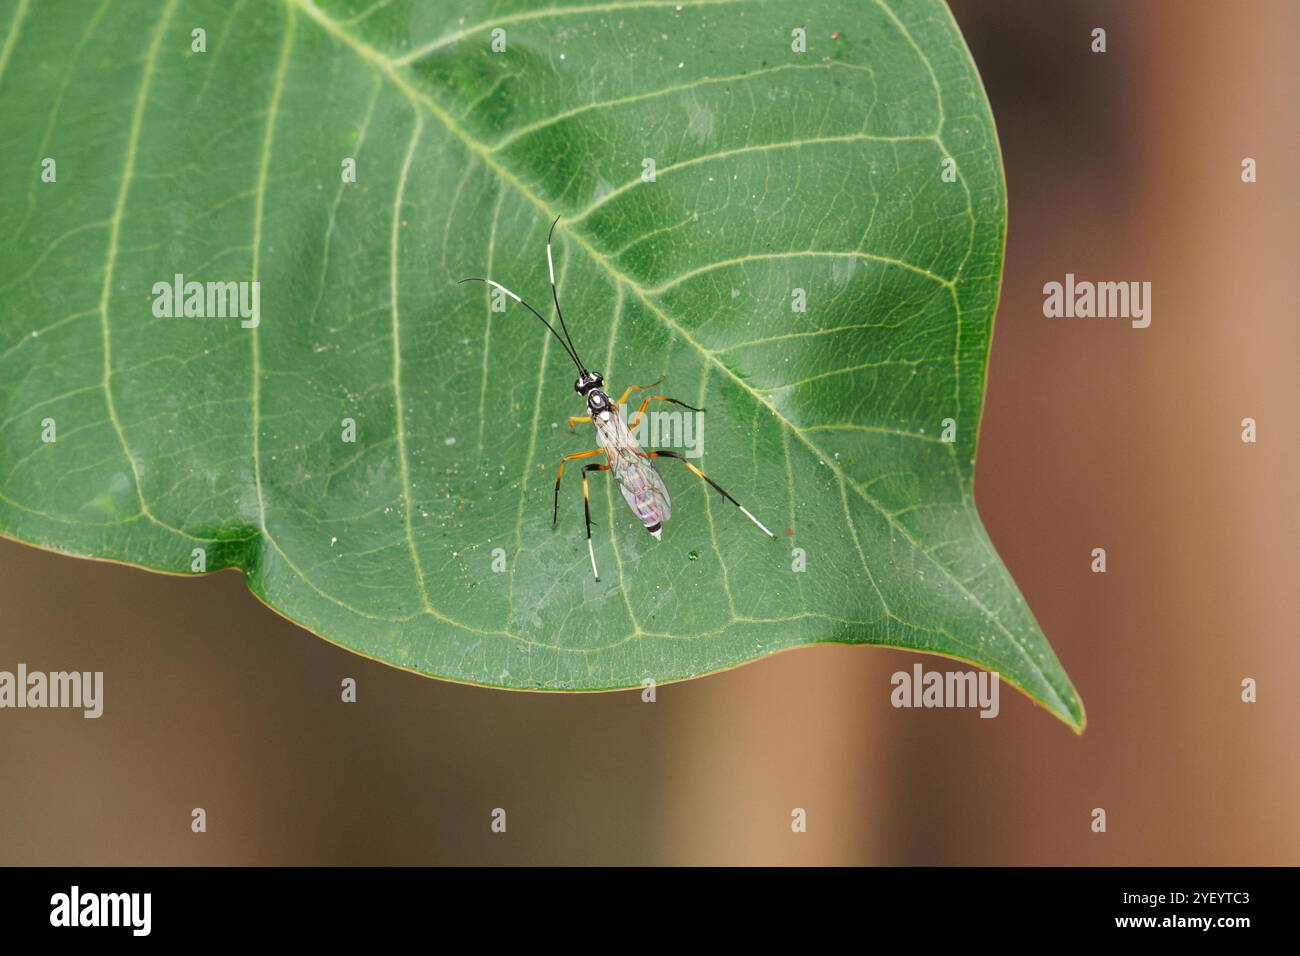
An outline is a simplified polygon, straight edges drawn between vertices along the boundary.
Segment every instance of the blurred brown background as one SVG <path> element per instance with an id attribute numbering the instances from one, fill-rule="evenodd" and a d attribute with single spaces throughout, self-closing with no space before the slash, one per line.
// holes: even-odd
<path id="1" fill-rule="evenodd" d="M 964 712 L 891 709 L 889 675 L 921 658 L 883 649 L 820 647 L 787 653 L 708 679 L 662 688 L 653 706 L 634 693 L 563 697 L 492 691 L 429 681 L 346 653 L 287 623 L 259 604 L 233 572 L 190 581 L 52 555 L 0 540 L 0 668 L 105 670 L 107 713 L 96 722 L 69 711 L 0 712 L 0 864 L 262 864 L 439 863 L 1300 864 L 1300 635 L 1296 253 L 1300 6 L 1290 3 L 1052 3 L 969 0 L 953 7 L 989 89 L 1005 155 L 1011 215 L 1005 272 L 975 490 L 987 528 L 1087 704 L 1089 727 L 1082 739 L 1005 686 L 998 720 Z M 1152 281 L 1153 324 L 1042 318 L 1042 285 L 1069 272 L 1086 279 Z M 1089 573 L 1091 548 L 1107 548 L 1110 573 Z M 1242 676 L 1260 681 L 1259 703 L 1239 702 Z M 339 703 L 340 679 L 358 679 L 359 703 Z M 190 808 L 206 807 L 209 833 L 190 833 Z M 492 807 L 508 810 L 508 834 L 488 832 Z M 1109 53 L 1089 53 L 1089 32 L 1107 28 Z M 1258 419 L 1259 444 L 1240 442 L 1240 420 Z M 808 833 L 791 834 L 790 808 L 807 809 Z M 1090 811 L 1106 808 L 1110 832 L 1090 833 Z M 1241 183 L 1240 161 L 1258 160 L 1259 183 Z"/>

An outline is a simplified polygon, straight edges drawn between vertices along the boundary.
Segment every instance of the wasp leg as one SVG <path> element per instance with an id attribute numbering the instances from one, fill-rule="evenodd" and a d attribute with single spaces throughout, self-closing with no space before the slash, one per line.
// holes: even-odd
<path id="1" fill-rule="evenodd" d="M 659 400 L 680 406 L 692 411 L 704 413 L 705 409 L 692 406 L 670 397 L 661 395 L 653 395 L 647 397 L 642 403 L 636 414 L 628 424 L 629 430 L 634 430 L 642 417 L 650 401 L 655 400 Z"/>
<path id="2" fill-rule="evenodd" d="M 601 453 L 604 449 L 595 449 L 589 451 L 571 454 L 563 457 L 560 462 L 555 483 L 555 499 L 553 515 L 553 529 L 556 527 L 558 519 L 558 506 L 560 485 L 564 469 L 565 462 L 580 459 L 591 457 Z"/>
<path id="3" fill-rule="evenodd" d="M 588 548 L 594 576 L 596 580 L 600 580 L 594 556 L 594 551 L 592 543 L 592 527 L 590 513 L 588 483 L 587 474 L 591 471 L 610 471 L 610 466 L 606 464 L 588 464 L 583 467 L 583 485 L 584 507 Z"/>
<path id="4" fill-rule="evenodd" d="M 742 512 L 761 530 L 771 538 L 775 537 L 759 520 L 720 486 L 696 467 L 682 455 L 676 452 L 667 450 L 659 450 L 642 453 L 647 457 L 669 457 L 679 460 L 696 475 L 705 481 Z"/>
<path id="5" fill-rule="evenodd" d="M 574 424 L 582 422 L 588 423 L 592 420 L 590 416 L 585 416 L 581 417 L 577 416 L 570 416 L 568 420 L 569 426 L 571 433 L 574 432 Z"/>
<path id="6" fill-rule="evenodd" d="M 616 404 L 620 406 L 625 404 L 633 391 L 635 391 L 653 388 L 660 384 L 664 380 L 661 378 L 650 385 L 638 386 L 629 386 L 619 399 Z"/>

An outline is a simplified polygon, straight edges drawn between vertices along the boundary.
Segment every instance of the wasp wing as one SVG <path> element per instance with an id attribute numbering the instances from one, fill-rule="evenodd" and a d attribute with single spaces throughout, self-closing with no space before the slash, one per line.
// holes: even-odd
<path id="1" fill-rule="evenodd" d="M 609 410 L 607 418 L 597 413 L 593 418 L 599 442 L 608 455 L 612 472 L 622 494 L 632 511 L 646 527 L 655 527 L 671 518 L 671 501 L 666 487 L 652 460 L 645 456 L 616 408 Z"/>

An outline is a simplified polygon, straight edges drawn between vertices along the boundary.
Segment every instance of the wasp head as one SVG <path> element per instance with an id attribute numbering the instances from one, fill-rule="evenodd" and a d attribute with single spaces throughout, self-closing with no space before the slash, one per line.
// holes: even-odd
<path id="1" fill-rule="evenodd" d="M 603 378 L 599 372 L 584 371 L 575 384 L 575 391 L 584 396 L 593 389 L 603 386 Z"/>

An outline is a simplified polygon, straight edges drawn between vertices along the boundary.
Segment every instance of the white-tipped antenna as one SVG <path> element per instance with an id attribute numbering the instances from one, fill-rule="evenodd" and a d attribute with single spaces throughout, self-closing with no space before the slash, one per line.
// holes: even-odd
<path id="1" fill-rule="evenodd" d="M 580 372 L 586 371 L 573 348 L 567 334 L 563 335 L 534 307 L 511 290 L 487 277 L 472 276 L 459 279 L 458 284 L 472 281 L 481 282 L 501 291 L 520 304 L 544 324 L 559 341 Z"/>
<path id="2" fill-rule="evenodd" d="M 561 328 L 578 365 L 585 373 L 586 369 L 578 356 L 560 306 L 555 276 L 552 249 L 552 241 L 554 232 L 560 218 L 558 215 L 552 223 L 548 233 L 546 247 L 549 278 L 553 296 L 553 302 L 560 324 Z"/>
<path id="3" fill-rule="evenodd" d="M 760 529 L 771 538 L 775 537 L 757 518 L 744 507 L 738 505 L 739 509 Z"/>
<path id="4" fill-rule="evenodd" d="M 485 279 L 486 283 L 493 287 L 498 289 L 517 301 L 518 302 L 523 302 L 519 296 L 509 289 L 491 279 Z"/>
<path id="5" fill-rule="evenodd" d="M 594 556 L 594 550 L 592 544 L 592 539 L 588 538 L 587 540 L 590 558 L 594 577 L 599 581 L 599 576 Z"/>

